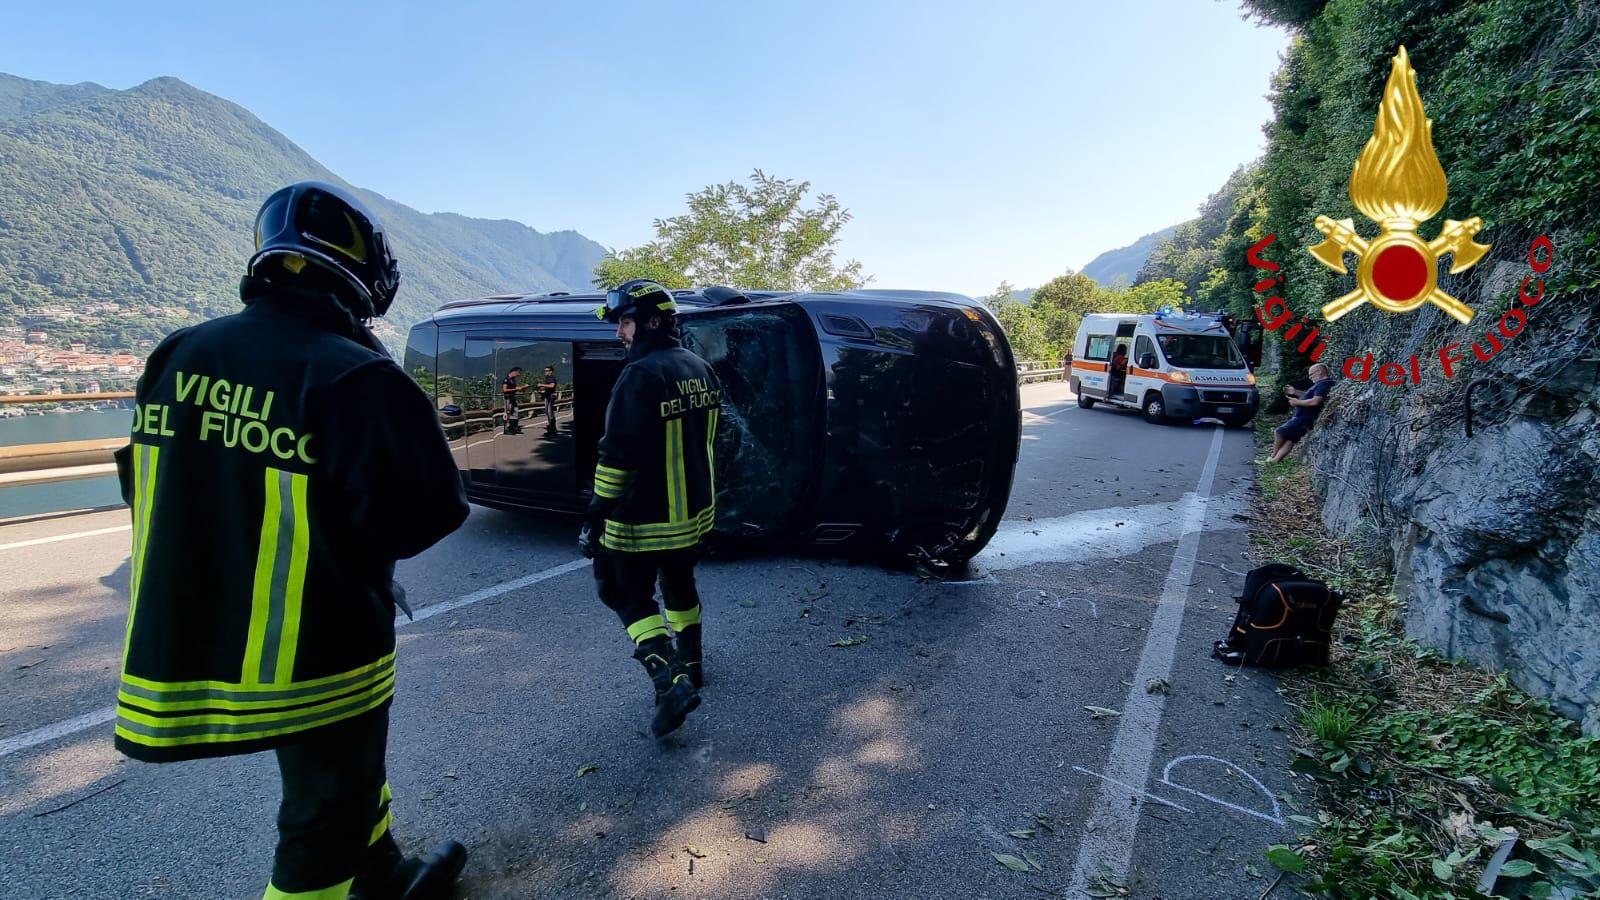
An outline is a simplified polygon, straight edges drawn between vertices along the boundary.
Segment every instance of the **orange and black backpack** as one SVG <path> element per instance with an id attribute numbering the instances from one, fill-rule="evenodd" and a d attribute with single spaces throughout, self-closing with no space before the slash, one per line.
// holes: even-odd
<path id="1" fill-rule="evenodd" d="M 1333 624 L 1344 598 L 1322 582 L 1310 578 L 1294 567 L 1279 563 L 1270 563 L 1247 572 L 1243 594 L 1237 597 L 1239 609 L 1227 638 L 1214 644 L 1213 655 L 1230 664 L 1282 668 L 1306 665 L 1322 666 L 1328 663 Z"/>

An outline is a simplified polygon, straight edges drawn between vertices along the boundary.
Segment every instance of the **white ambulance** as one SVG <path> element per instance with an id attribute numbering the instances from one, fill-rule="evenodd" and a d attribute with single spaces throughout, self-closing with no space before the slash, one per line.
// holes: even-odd
<path id="1" fill-rule="evenodd" d="M 1099 403 L 1142 411 L 1148 421 L 1157 423 L 1212 418 L 1240 427 L 1250 422 L 1258 410 L 1259 398 L 1252 372 L 1219 315 L 1192 315 L 1165 308 L 1154 314 L 1091 314 L 1084 317 L 1075 336 L 1069 382 L 1080 406 L 1088 410 Z"/>

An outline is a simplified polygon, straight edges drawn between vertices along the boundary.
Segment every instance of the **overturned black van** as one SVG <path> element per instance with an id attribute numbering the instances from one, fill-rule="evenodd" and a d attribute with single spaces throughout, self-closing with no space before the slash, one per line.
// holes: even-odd
<path id="1" fill-rule="evenodd" d="M 843 293 L 738 292 L 724 288 L 675 292 L 684 343 L 714 366 L 724 387 L 724 408 L 716 448 L 718 501 L 713 543 L 816 547 L 829 555 L 964 562 L 990 541 L 1005 511 L 1019 449 L 1020 407 L 1014 360 L 1002 328 L 981 304 L 957 294 L 866 290 Z M 625 361 L 614 327 L 596 317 L 602 294 L 497 295 L 448 303 L 410 330 L 403 366 L 434 399 L 471 501 L 487 506 L 570 516 L 588 506 L 609 393 Z M 503 398 L 508 372 L 521 368 L 514 419 L 508 423 Z"/>

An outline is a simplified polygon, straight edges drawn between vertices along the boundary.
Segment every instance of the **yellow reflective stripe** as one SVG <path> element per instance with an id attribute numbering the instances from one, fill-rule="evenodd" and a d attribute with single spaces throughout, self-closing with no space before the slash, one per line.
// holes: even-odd
<path id="1" fill-rule="evenodd" d="M 627 631 L 631 639 L 637 644 L 654 637 L 667 635 L 667 631 L 664 619 L 658 614 L 637 621 L 627 626 Z"/>
<path id="2" fill-rule="evenodd" d="M 183 727 L 184 734 L 163 734 L 161 727 L 146 722 L 151 717 L 137 716 L 135 711 L 119 706 L 115 733 L 126 740 L 151 747 L 167 747 L 200 744 L 250 741 L 297 733 L 332 724 L 363 714 L 387 702 L 393 695 L 392 679 L 382 691 L 369 697 L 348 698 L 348 705 L 333 704 L 317 712 L 295 711 L 306 714 L 291 720 L 289 711 L 278 714 L 278 726 L 271 723 L 201 722 Z M 209 718 L 232 719 L 227 716 Z"/>
<path id="3" fill-rule="evenodd" d="M 124 683 L 118 694 L 119 703 L 154 712 L 176 712 L 201 709 L 217 709 L 235 711 L 269 711 L 275 708 L 303 707 L 339 697 L 358 694 L 372 689 L 375 684 L 393 676 L 394 667 L 388 666 L 377 670 L 358 673 L 323 690 L 292 686 L 261 693 L 260 689 L 274 688 L 279 686 L 258 686 L 257 696 L 249 693 L 215 689 L 187 689 L 155 690 Z"/>
<path id="4" fill-rule="evenodd" d="M 656 523 L 630 523 L 607 520 L 605 524 L 608 533 L 621 535 L 663 536 L 668 534 L 690 530 L 714 516 L 714 510 L 710 507 L 701 510 L 693 517 L 675 521 Z"/>
<path id="5" fill-rule="evenodd" d="M 300 628 L 304 587 L 310 544 L 309 532 L 310 528 L 307 498 L 308 476 L 304 474 L 291 474 L 291 485 L 294 529 L 292 543 L 292 554 L 288 570 L 288 579 L 283 599 L 283 616 L 276 672 L 274 682 L 281 685 L 292 681 Z"/>
<path id="6" fill-rule="evenodd" d="M 689 626 L 701 624 L 701 607 L 697 605 L 691 609 L 679 611 L 679 610 L 666 609 L 666 618 L 668 623 L 674 631 L 680 631 Z"/>
<path id="7" fill-rule="evenodd" d="M 281 515 L 281 493 L 279 485 L 279 470 L 269 467 L 264 472 L 265 498 L 254 579 L 250 620 L 241 672 L 241 683 L 261 683 L 259 674 L 266 641 L 266 634 L 270 613 L 273 575 L 279 538 L 278 532 Z"/>
<path id="8" fill-rule="evenodd" d="M 372 832 L 369 841 L 369 847 L 377 843 L 392 826 L 392 811 L 390 807 L 392 800 L 392 793 L 389 783 L 385 782 L 380 792 L 379 809 L 382 814 Z"/>
<path id="9" fill-rule="evenodd" d="M 239 694 L 241 699 L 247 699 L 250 694 L 279 692 L 289 690 L 323 687 L 392 666 L 396 654 L 391 651 L 383 657 L 369 664 L 337 674 L 301 681 L 288 686 L 253 684 L 234 682 L 214 681 L 163 682 L 143 678 L 129 674 L 123 676 L 124 683 L 148 690 L 162 692 L 193 691 L 218 691 Z"/>
<path id="10" fill-rule="evenodd" d="M 333 886 L 312 891 L 298 892 L 286 892 L 279 889 L 270 883 L 262 900 L 345 900 L 349 895 L 349 891 L 353 882 L 353 878 Z"/>
<path id="11" fill-rule="evenodd" d="M 705 524 L 686 534 L 660 538 L 633 538 L 607 534 L 602 539 L 603 545 L 609 549 L 621 551 L 638 552 L 681 549 L 696 545 L 703 536 L 711 530 L 711 525 Z"/>
<path id="12" fill-rule="evenodd" d="M 143 575 L 150 528 L 150 519 L 153 506 L 160 447 L 133 443 L 133 478 L 135 491 L 133 515 L 132 567 L 131 571 L 129 612 L 125 632 L 125 662 L 127 646 L 130 641 Z"/>
<path id="13" fill-rule="evenodd" d="M 343 695 L 311 705 L 303 704 L 294 708 L 270 710 L 258 712 L 206 712 L 201 714 L 164 716 L 152 715 L 138 708 L 123 703 L 118 711 L 119 718 L 155 729 L 174 729 L 195 726 L 228 725 L 242 726 L 273 723 L 291 718 L 313 716 L 330 711 L 342 704 L 355 702 L 361 699 L 363 693 L 377 695 L 391 693 L 393 689 L 393 675 L 391 671 L 360 692 L 347 696 Z"/>
<path id="14" fill-rule="evenodd" d="M 714 446 L 720 409 L 713 408 L 709 411 L 706 441 L 706 453 L 709 494 L 714 505 L 716 494 L 714 452 Z"/>
<path id="15" fill-rule="evenodd" d="M 607 482 L 597 479 L 595 483 L 594 493 L 598 496 L 605 499 L 614 499 L 623 496 L 623 490 Z"/>
<path id="16" fill-rule="evenodd" d="M 684 463 L 683 418 L 669 420 L 666 424 L 666 448 L 665 461 L 669 512 L 668 517 L 670 522 L 682 522 L 688 519 L 685 467 Z"/>

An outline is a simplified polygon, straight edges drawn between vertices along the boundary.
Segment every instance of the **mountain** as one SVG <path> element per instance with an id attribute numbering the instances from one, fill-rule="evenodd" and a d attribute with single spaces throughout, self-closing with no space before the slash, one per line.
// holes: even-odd
<path id="1" fill-rule="evenodd" d="M 51 344 L 74 338 L 108 350 L 144 347 L 179 325 L 238 310 L 237 282 L 252 248 L 251 229 L 258 204 L 278 186 L 308 177 L 351 187 L 282 135 L 241 107 L 172 78 L 158 78 L 122 92 L 90 84 L 63 86 L 0 75 L 0 250 L 0 328 L 47 318 Z M 447 300 L 514 290 L 584 289 L 605 248 L 574 231 L 543 233 L 513 221 L 476 219 L 448 213 L 425 214 L 372 192 L 353 188 L 382 220 L 402 268 L 402 286 L 384 329 L 391 338 Z"/>
<path id="2" fill-rule="evenodd" d="M 1161 242 L 1174 234 L 1178 226 L 1174 225 L 1157 232 L 1143 236 L 1131 245 L 1102 253 L 1082 268 L 1082 273 L 1104 286 L 1108 286 L 1119 277 L 1123 278 L 1125 284 L 1130 286 L 1149 256 Z"/>

